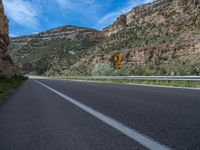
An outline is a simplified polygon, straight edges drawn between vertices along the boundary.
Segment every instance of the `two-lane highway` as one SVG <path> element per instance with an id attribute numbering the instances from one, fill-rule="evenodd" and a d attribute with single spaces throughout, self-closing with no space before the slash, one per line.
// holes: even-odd
<path id="1" fill-rule="evenodd" d="M 175 149 L 196 150 L 200 149 L 200 90 L 193 90 L 151 87 L 128 85 L 101 83 L 95 83 L 55 80 L 48 80 L 40 79 L 34 80 L 30 79 L 23 84 L 6 102 L 0 105 L 0 150 L 79 150 L 132 150 L 136 149 L 140 150 L 145 149 Z"/>

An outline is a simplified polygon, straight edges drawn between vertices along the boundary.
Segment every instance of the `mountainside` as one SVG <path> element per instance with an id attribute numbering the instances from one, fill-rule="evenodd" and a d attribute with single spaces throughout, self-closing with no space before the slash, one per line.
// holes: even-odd
<path id="1" fill-rule="evenodd" d="M 24 36 L 15 38 L 11 38 L 11 43 L 9 47 L 11 56 L 16 64 L 21 67 L 23 71 L 34 72 L 41 74 L 45 73 L 49 75 L 54 74 L 58 75 L 63 73 L 64 70 L 67 69 L 76 62 L 87 53 L 93 53 L 89 49 L 94 46 L 102 39 L 102 35 L 99 31 L 92 29 L 84 28 L 73 26 L 64 26 L 66 27 L 61 27 L 54 29 L 45 32 L 30 36 Z"/>
<path id="2" fill-rule="evenodd" d="M 20 74 L 19 73 L 18 69 L 14 66 L 12 62 L 10 57 L 6 54 L 7 50 L 7 47 L 9 43 L 8 30 L 8 21 L 4 13 L 4 9 L 3 7 L 2 0 L 0 0 L 0 78 L 9 77 L 16 75 Z"/>
<path id="3" fill-rule="evenodd" d="M 66 27 L 60 28 L 36 35 L 24 37 L 20 37 L 11 39 L 10 52 L 13 59 L 18 65 L 27 68 L 31 68 L 38 71 L 38 67 L 43 67 L 39 72 L 43 74 L 54 75 L 54 74 L 67 75 L 88 75 L 92 74 L 97 75 L 167 75 L 200 75 L 200 0 L 159 0 L 150 4 L 146 4 L 132 9 L 129 13 L 121 15 L 113 24 L 103 30 L 102 32 L 90 29 L 74 27 L 74 30 L 67 29 L 72 27 Z M 118 71 L 114 71 L 110 62 L 110 60 L 117 51 L 123 54 L 123 64 L 122 69 Z M 82 29 L 82 33 L 78 29 Z"/>

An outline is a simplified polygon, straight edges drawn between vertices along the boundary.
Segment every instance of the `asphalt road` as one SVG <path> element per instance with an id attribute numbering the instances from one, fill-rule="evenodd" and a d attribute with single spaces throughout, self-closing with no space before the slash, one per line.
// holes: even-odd
<path id="1" fill-rule="evenodd" d="M 101 83 L 91 83 L 71 81 L 62 81 L 38 79 L 39 83 L 29 78 L 6 102 L 0 105 L 0 150 L 137 150 L 150 149 L 152 143 L 167 149 L 188 150 L 200 150 L 200 91 L 196 90 L 177 89 L 139 86 Z M 155 145 L 152 149 L 157 149 Z"/>

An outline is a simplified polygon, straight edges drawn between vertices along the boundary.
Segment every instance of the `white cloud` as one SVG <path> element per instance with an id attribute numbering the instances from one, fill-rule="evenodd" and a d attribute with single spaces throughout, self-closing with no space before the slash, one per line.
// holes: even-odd
<path id="1" fill-rule="evenodd" d="M 74 4 L 70 1 L 72 0 L 57 0 L 58 5 L 62 8 L 73 9 L 74 9 Z"/>
<path id="2" fill-rule="evenodd" d="M 24 26 L 28 27 L 35 28 L 38 26 L 38 20 L 37 18 L 39 14 L 39 12 L 33 3 L 23 0 L 3 0 L 3 1 L 5 8 L 6 13 L 10 19 L 11 19 L 16 22 L 16 23 L 21 25 Z"/>
<path id="3" fill-rule="evenodd" d="M 39 34 L 39 32 L 34 32 L 31 34 Z"/>
<path id="4" fill-rule="evenodd" d="M 145 0 L 144 4 L 145 3 L 150 3 L 156 0 Z"/>
<path id="5" fill-rule="evenodd" d="M 17 36 L 13 34 L 9 34 L 10 37 L 15 37 Z"/>
<path id="6" fill-rule="evenodd" d="M 100 19 L 97 25 L 98 27 L 96 28 L 101 28 L 99 29 L 103 28 L 112 22 L 114 22 L 114 21 L 116 18 L 118 16 L 122 13 L 119 12 L 114 12 L 110 13 L 106 15 L 102 18 Z"/>
<path id="7" fill-rule="evenodd" d="M 97 25 L 98 26 L 96 27 L 101 29 L 107 26 L 111 23 L 114 22 L 119 15 L 129 12 L 133 7 L 138 5 L 138 3 L 134 0 L 130 0 L 128 4 L 124 7 L 118 10 L 119 11 L 112 12 L 106 15 L 102 18 L 100 19 Z"/>
<path id="8" fill-rule="evenodd" d="M 94 15 L 93 16 L 97 14 L 98 8 L 100 7 L 100 3 L 96 3 L 98 2 L 95 0 L 75 0 L 77 1 L 71 0 L 56 0 L 56 1 L 59 6 L 63 11 L 65 13 L 71 13 L 71 11 L 81 13 L 83 15 L 84 15 L 88 16 L 88 12 L 90 15 L 90 13 Z"/>

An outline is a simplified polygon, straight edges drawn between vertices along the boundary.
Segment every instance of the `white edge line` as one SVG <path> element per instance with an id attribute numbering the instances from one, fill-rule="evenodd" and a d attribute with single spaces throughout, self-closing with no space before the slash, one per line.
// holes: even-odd
<path id="1" fill-rule="evenodd" d="M 46 88 L 63 98 L 75 105 L 81 109 L 85 111 L 95 117 L 107 124 L 111 126 L 117 130 L 124 134 L 135 141 L 139 143 L 145 147 L 151 150 L 170 150 L 173 149 L 156 141 L 138 132 L 137 130 L 133 129 L 130 128 L 124 125 L 118 121 L 101 113 L 87 106 L 72 98 L 67 96 L 60 92 L 34 79 L 32 79 L 36 82 Z"/>
<path id="2" fill-rule="evenodd" d="M 169 86 L 155 85 L 140 84 L 132 83 L 120 83 L 106 82 L 96 81 L 82 80 L 68 79 L 58 79 L 61 80 L 66 81 L 64 80 L 68 81 L 66 80 L 70 81 L 81 82 L 96 83 L 100 83 L 111 84 L 116 84 L 129 85 L 142 86 L 151 87 L 162 88 L 177 89 L 193 90 L 200 90 L 200 88 L 184 87 Z M 55 80 L 59 80 L 57 79 L 52 79 Z"/>
<path id="3" fill-rule="evenodd" d="M 55 78 L 47 77 L 43 77 L 31 76 L 28 78 L 33 79 L 41 79 L 56 80 L 70 81 L 81 82 L 96 83 L 112 84 L 116 84 L 129 85 L 139 86 L 152 87 L 161 88 L 176 89 L 192 90 L 198 90 L 199 92 L 200 88 L 186 87 L 169 86 L 159 85 L 154 85 L 142 84 L 130 83 L 132 82 L 128 83 L 120 83 L 106 82 L 100 81 L 90 80 L 92 81 L 88 80 L 85 80 L 71 79 Z"/>

